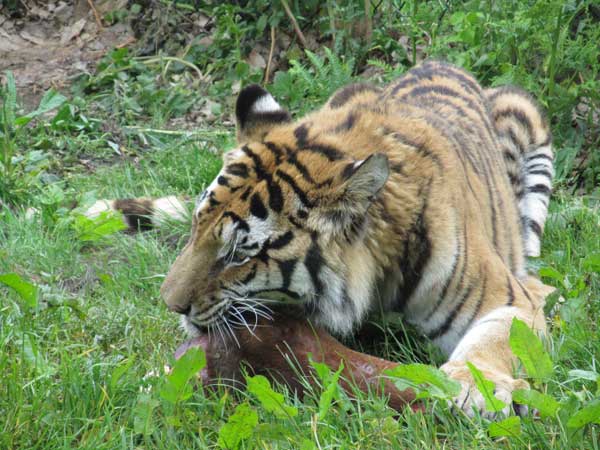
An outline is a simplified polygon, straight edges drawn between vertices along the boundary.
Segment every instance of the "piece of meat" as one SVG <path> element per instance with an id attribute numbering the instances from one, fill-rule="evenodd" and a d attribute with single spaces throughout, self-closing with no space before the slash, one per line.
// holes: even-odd
<path id="1" fill-rule="evenodd" d="M 224 341 L 220 335 L 210 337 L 205 335 L 186 342 L 177 349 L 174 357 L 179 358 L 191 347 L 202 347 L 206 354 L 207 364 L 200 375 L 204 386 L 208 386 L 219 379 L 227 383 L 244 383 L 240 368 L 245 365 L 250 374 L 262 374 L 273 380 L 286 384 L 292 389 L 300 392 L 304 390 L 301 378 L 313 383 L 313 378 L 310 374 L 314 370 L 309 363 L 309 353 L 313 360 L 326 363 L 332 370 L 337 370 L 343 360 L 344 365 L 340 385 L 351 395 L 354 386 L 365 392 L 369 391 L 382 392 L 389 397 L 389 405 L 396 410 L 400 410 L 409 404 L 413 410 L 420 410 L 423 406 L 414 403 L 415 396 L 412 390 L 399 391 L 391 381 L 383 375 L 383 371 L 395 367 L 396 363 L 351 350 L 343 345 L 324 330 L 312 326 L 308 321 L 279 316 L 272 321 L 261 321 L 251 334 L 247 329 L 236 330 L 236 338 L 240 346 L 233 340 Z"/>

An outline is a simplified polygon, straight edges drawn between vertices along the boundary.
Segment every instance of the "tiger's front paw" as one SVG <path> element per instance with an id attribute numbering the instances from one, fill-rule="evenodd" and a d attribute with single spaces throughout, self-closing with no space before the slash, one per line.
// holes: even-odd
<path id="1" fill-rule="evenodd" d="M 486 401 L 484 395 L 478 388 L 469 369 L 464 361 L 449 361 L 440 368 L 452 378 L 458 381 L 461 385 L 461 392 L 454 400 L 454 404 L 465 412 L 470 417 L 474 417 L 476 410 L 483 418 L 493 419 L 502 413 L 505 416 L 509 415 L 511 404 L 514 408 L 515 413 L 522 416 L 527 414 L 527 406 L 512 404 L 512 392 L 519 389 L 528 389 L 529 385 L 526 381 L 514 378 L 510 375 L 493 369 L 487 370 L 475 364 L 480 370 L 486 379 L 493 382 L 495 386 L 493 393 L 495 397 L 506 405 L 501 411 L 489 411 L 486 407 Z"/>

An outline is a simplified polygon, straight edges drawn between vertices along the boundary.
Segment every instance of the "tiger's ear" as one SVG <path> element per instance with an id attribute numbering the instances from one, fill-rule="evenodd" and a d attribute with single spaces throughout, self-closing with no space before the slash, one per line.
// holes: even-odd
<path id="1" fill-rule="evenodd" d="M 353 202 L 372 201 L 374 197 L 384 186 L 389 176 L 389 165 L 387 156 L 381 153 L 376 153 L 363 160 L 355 162 L 352 166 L 348 166 L 342 175 L 346 178 L 345 187 L 345 198 L 349 201 Z"/>
<path id="2" fill-rule="evenodd" d="M 348 164 L 341 173 L 341 182 L 338 186 L 333 188 L 329 195 L 325 195 L 318 200 L 313 214 L 309 214 L 309 223 L 317 230 L 335 232 L 346 232 L 352 229 L 356 229 L 358 223 L 363 223 L 368 209 L 385 184 L 389 176 L 389 165 L 387 157 L 383 154 L 376 153 L 363 160 Z"/>
<path id="3" fill-rule="evenodd" d="M 254 84 L 244 88 L 240 93 L 237 99 L 236 106 L 237 138 L 240 143 L 259 139 L 274 126 L 283 123 L 291 121 L 291 117 L 289 113 L 281 107 L 273 97 L 268 92 L 258 85 Z"/>

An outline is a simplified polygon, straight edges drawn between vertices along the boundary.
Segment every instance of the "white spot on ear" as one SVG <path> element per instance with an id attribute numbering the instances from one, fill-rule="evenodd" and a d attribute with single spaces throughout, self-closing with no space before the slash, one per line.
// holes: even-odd
<path id="1" fill-rule="evenodd" d="M 282 108 L 270 94 L 266 94 L 259 98 L 253 103 L 252 108 L 252 112 L 257 113 L 263 113 L 274 112 L 282 110 Z"/>

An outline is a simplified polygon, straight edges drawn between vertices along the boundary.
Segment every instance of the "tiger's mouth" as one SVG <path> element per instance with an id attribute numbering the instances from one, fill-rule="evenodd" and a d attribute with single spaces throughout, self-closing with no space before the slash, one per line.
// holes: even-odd
<path id="1" fill-rule="evenodd" d="M 213 334 L 225 341 L 230 339 L 237 343 L 236 330 L 245 328 L 252 334 L 262 319 L 273 321 L 273 310 L 266 303 L 270 300 L 263 299 L 237 298 L 227 297 L 214 304 L 199 310 L 193 306 L 188 313 L 182 317 L 182 326 L 191 338 Z"/>

